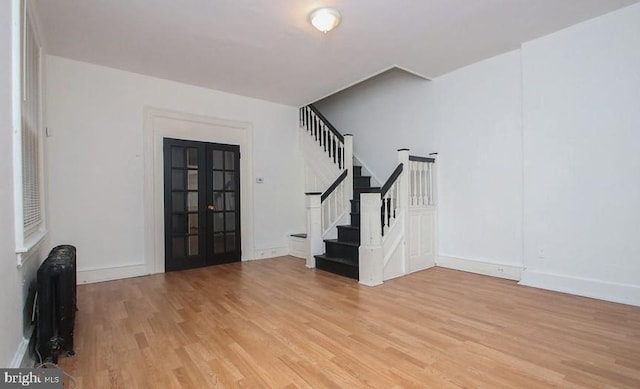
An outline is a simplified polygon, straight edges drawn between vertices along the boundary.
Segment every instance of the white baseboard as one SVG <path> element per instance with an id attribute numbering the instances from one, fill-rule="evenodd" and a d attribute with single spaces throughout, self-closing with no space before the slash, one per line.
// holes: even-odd
<path id="1" fill-rule="evenodd" d="M 606 282 L 602 281 L 541 272 L 525 270 L 522 274 L 520 285 L 528 286 L 545 289 L 587 297 L 631 305 L 640 306 L 640 286 L 625 284 Z"/>
<path id="2" fill-rule="evenodd" d="M 93 283 L 121 279 L 143 276 L 150 274 L 145 264 L 135 264 L 101 268 L 77 270 L 77 284 Z M 266 249 L 256 250 L 250 258 L 242 260 L 248 261 L 253 260 L 257 260 L 289 255 L 289 247 L 276 247 Z"/>
<path id="3" fill-rule="evenodd" d="M 77 283 L 79 284 L 100 282 L 148 275 L 149 273 L 145 264 L 135 264 L 133 265 L 128 265 L 94 269 L 80 270 L 77 271 Z"/>
<path id="4" fill-rule="evenodd" d="M 261 249 L 255 250 L 254 254 L 249 260 L 258 260 L 277 257 L 289 255 L 289 246 L 285 247 L 278 247 Z"/>
<path id="5" fill-rule="evenodd" d="M 17 348 L 13 358 L 10 363 L 9 368 L 13 368 L 30 367 L 27 359 L 29 358 L 27 352 L 29 343 L 29 339 L 23 337 Z"/>
<path id="6" fill-rule="evenodd" d="M 438 256 L 436 260 L 436 266 L 485 275 L 501 278 L 519 281 L 521 277 L 522 268 L 517 266 L 473 260 L 443 256 Z"/>

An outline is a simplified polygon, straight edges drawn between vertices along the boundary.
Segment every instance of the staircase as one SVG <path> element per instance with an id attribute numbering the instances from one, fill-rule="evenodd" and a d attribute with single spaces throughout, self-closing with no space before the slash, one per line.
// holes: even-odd
<path id="1" fill-rule="evenodd" d="M 316 268 L 325 271 L 355 279 L 359 279 L 359 257 L 360 235 L 360 193 L 373 193 L 381 191 L 379 187 L 371 187 L 371 176 L 362 176 L 362 167 L 358 166 L 353 166 L 353 200 L 351 200 L 350 225 L 337 225 L 338 239 L 324 239 L 325 249 L 325 254 L 315 256 L 316 262 Z"/>
<path id="2" fill-rule="evenodd" d="M 435 158 L 410 155 L 408 148 L 398 149 L 398 165 L 381 188 L 371 186 L 371 176 L 362 176 L 362 168 L 353 163 L 363 164 L 353 154 L 353 135 L 340 133 L 312 104 L 299 109 L 300 127 L 303 131 L 298 138 L 304 160 L 306 225 L 305 235 L 289 237 L 295 241 L 290 251 L 304 258 L 306 268 L 315 268 L 355 279 L 362 285 L 373 286 L 380 285 L 386 280 L 434 266 L 437 249 L 435 236 L 436 218 L 435 184 L 436 183 Z"/>

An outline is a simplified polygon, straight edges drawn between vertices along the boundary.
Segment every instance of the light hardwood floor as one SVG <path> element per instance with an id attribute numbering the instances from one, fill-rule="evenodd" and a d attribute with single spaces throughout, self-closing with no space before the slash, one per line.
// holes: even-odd
<path id="1" fill-rule="evenodd" d="M 303 260 L 285 257 L 87 285 L 78 286 L 78 312 L 76 322 L 76 356 L 62 359 L 60 364 L 75 377 L 79 388 L 212 388 L 216 387 L 289 388 L 545 388 L 640 388 L 640 308 L 519 286 L 515 282 L 439 268 L 430 269 L 371 288 L 358 285 L 355 281 L 304 267 Z"/>

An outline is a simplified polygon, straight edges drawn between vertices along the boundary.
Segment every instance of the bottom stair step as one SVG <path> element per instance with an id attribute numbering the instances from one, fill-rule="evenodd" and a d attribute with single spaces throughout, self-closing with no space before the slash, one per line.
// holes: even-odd
<path id="1" fill-rule="evenodd" d="M 322 270 L 358 280 L 359 278 L 359 267 L 357 263 L 353 263 L 353 261 L 348 259 L 334 257 L 330 257 L 325 255 L 316 255 L 316 268 Z"/>

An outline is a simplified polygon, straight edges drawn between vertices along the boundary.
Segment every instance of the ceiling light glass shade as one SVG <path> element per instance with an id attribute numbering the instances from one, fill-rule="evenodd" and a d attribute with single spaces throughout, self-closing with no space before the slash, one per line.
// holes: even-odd
<path id="1" fill-rule="evenodd" d="M 341 17 L 340 13 L 336 9 L 330 8 L 321 8 L 314 11 L 310 14 L 310 19 L 311 23 L 314 27 L 322 32 L 326 33 L 334 28 L 340 23 Z"/>

